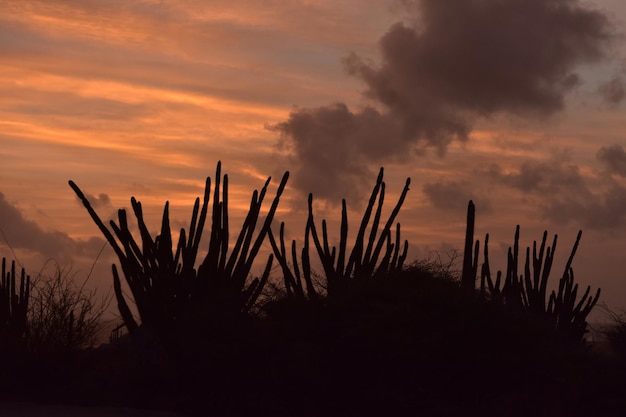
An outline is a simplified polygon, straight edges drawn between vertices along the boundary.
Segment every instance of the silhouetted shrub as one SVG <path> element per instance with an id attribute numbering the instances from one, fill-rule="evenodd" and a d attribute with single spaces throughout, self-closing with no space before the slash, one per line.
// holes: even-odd
<path id="1" fill-rule="evenodd" d="M 605 306 L 603 309 L 611 321 L 602 332 L 609 344 L 610 352 L 624 360 L 626 360 L 626 323 L 625 312 L 617 313 L 608 309 Z"/>
<path id="2" fill-rule="evenodd" d="M 53 272 L 49 274 L 40 274 L 33 280 L 30 306 L 28 314 L 29 329 L 27 341 L 28 351 L 38 354 L 57 354 L 70 352 L 91 347 L 97 342 L 97 338 L 103 325 L 102 318 L 110 303 L 110 296 L 98 297 L 96 290 L 87 291 L 85 287 L 86 281 L 79 286 L 76 281 L 76 274 L 72 273 L 71 269 L 63 269 L 55 262 Z"/>

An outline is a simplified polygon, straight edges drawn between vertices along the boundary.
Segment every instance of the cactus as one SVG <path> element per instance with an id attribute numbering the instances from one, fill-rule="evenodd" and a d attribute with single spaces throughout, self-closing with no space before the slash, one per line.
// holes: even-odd
<path id="1" fill-rule="evenodd" d="M 29 297 L 31 289 L 30 280 L 30 276 L 26 275 L 23 267 L 21 270 L 21 274 L 18 287 L 16 280 L 16 274 L 15 261 L 12 261 L 10 270 L 7 272 L 6 263 L 6 259 L 2 257 L 2 277 L 0 283 L 0 341 L 7 346 L 23 345 L 26 336 L 28 322 L 27 318 Z"/>
<path id="2" fill-rule="evenodd" d="M 296 258 L 295 240 L 292 244 L 293 273 L 288 267 L 282 225 L 280 232 L 280 249 L 271 231 L 269 235 L 275 255 L 281 265 L 288 294 L 304 295 L 302 281 L 304 277 L 308 298 L 315 298 L 317 294 L 311 280 L 309 245 L 309 237 L 312 238 L 323 267 L 326 284 L 327 295 L 331 297 L 343 291 L 350 280 L 362 280 L 378 277 L 402 268 L 408 249 L 408 241 L 401 245 L 400 234 L 400 223 L 396 225 L 395 241 L 392 241 L 391 231 L 395 219 L 404 201 L 410 185 L 410 179 L 407 179 L 403 190 L 396 205 L 379 234 L 378 235 L 385 192 L 383 177 L 384 171 L 381 167 L 378 177 L 362 219 L 353 248 L 348 256 L 347 251 L 348 223 L 346 201 L 342 199 L 342 216 L 340 232 L 339 250 L 335 247 L 330 248 L 326 221 L 322 220 L 321 240 L 314 220 L 313 209 L 313 196 L 309 193 L 308 204 L 309 214 L 305 232 L 304 246 L 301 257 L 302 274 Z M 371 219 L 369 235 L 366 242 L 366 231 Z M 376 203 L 376 209 L 372 218 L 372 212 Z"/>
<path id="3" fill-rule="evenodd" d="M 597 289 L 594 297 L 590 295 L 590 285 L 580 299 L 576 304 L 578 284 L 574 284 L 574 274 L 571 265 L 583 232 L 579 231 L 559 284 L 558 292 L 552 291 L 546 304 L 547 287 L 558 239 L 556 234 L 553 239 L 552 246 L 546 246 L 548 232 L 544 231 L 539 249 L 536 241 L 533 242 L 532 263 L 530 247 L 526 247 L 526 256 L 523 275 L 518 274 L 519 258 L 519 240 L 520 228 L 517 224 L 514 239 L 514 245 L 508 249 L 506 276 L 502 281 L 502 272 L 498 270 L 495 283 L 492 278 L 489 264 L 488 245 L 489 235 L 485 235 L 484 258 L 481 270 L 481 294 L 486 295 L 493 301 L 518 309 L 532 312 L 537 315 L 546 317 L 554 330 L 575 340 L 582 340 L 587 326 L 586 318 L 599 299 L 601 290 Z M 468 211 L 468 229 L 472 220 L 471 230 L 473 230 L 473 204 L 470 200 Z M 471 266 L 475 272 L 478 252 L 478 243 L 477 241 L 473 261 L 475 266 Z M 466 257 L 464 261 L 464 272 L 467 258 L 468 231 L 466 238 Z"/>
<path id="4" fill-rule="evenodd" d="M 581 340 L 586 332 L 587 323 L 586 318 L 598 301 L 601 291 L 599 287 L 594 296 L 590 297 L 590 287 L 589 285 L 577 304 L 576 303 L 578 284 L 574 284 L 574 275 L 573 270 L 570 266 L 565 272 L 559 283 L 558 293 L 552 291 L 547 309 L 547 313 L 552 317 L 556 330 L 576 340 Z"/>
<path id="5" fill-rule="evenodd" d="M 318 295 L 312 280 L 311 275 L 309 248 L 310 223 L 307 222 L 305 233 L 304 246 L 301 252 L 301 264 L 299 267 L 296 244 L 296 240 L 292 240 L 291 250 L 291 254 L 293 269 L 293 273 L 288 265 L 284 235 L 284 222 L 281 222 L 279 234 L 280 248 L 278 246 L 275 238 L 271 230 L 268 231 L 268 236 L 276 258 L 280 265 L 282 270 L 285 289 L 289 297 L 294 296 L 300 298 L 305 298 L 305 293 L 311 299 L 317 299 Z M 303 286 L 303 278 L 305 283 L 306 287 Z"/>
<path id="6" fill-rule="evenodd" d="M 479 241 L 474 242 L 475 207 L 471 199 L 468 205 L 466 232 L 462 273 L 461 278 L 461 285 L 469 291 L 473 291 L 475 289 L 475 285 L 477 274 L 477 267 L 479 247 Z M 474 251 L 472 253 L 472 246 L 474 245 Z"/>
<path id="7" fill-rule="evenodd" d="M 255 231 L 263 201 L 271 178 L 267 180 L 260 192 L 254 191 L 248 213 L 233 249 L 229 252 L 228 177 L 225 173 L 221 186 L 221 163 L 218 161 L 212 205 L 211 233 L 207 255 L 196 270 L 195 266 L 200 240 L 207 214 L 211 190 L 211 179 L 207 178 L 202 208 L 198 197 L 195 202 L 188 234 L 185 229 L 181 229 L 178 243 L 174 251 L 171 235 L 169 219 L 169 203 L 165 204 L 160 233 L 154 240 L 150 235 L 143 216 L 141 203 L 131 198 L 132 207 L 138 224 L 141 237 L 141 248 L 129 230 L 126 211 L 122 209 L 118 211 L 119 223 L 109 222 L 113 233 L 104 225 L 80 189 L 71 180 L 69 183 L 117 255 L 126 281 L 132 293 L 142 324 L 154 329 L 162 335 L 168 335 L 172 330 L 195 329 L 203 322 L 249 310 L 255 302 L 268 278 L 274 255 L 269 256 L 263 275 L 247 284 L 247 279 L 254 260 L 269 229 L 281 195 L 288 179 L 288 172 L 284 174 L 272 204 L 260 229 L 254 239 Z M 113 265 L 114 289 L 120 312 L 129 332 L 134 332 L 138 327 L 122 292 L 117 266 Z"/>

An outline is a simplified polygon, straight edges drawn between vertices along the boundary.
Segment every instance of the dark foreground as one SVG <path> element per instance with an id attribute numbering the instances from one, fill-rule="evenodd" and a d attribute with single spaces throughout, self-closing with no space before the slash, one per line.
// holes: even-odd
<path id="1" fill-rule="evenodd" d="M 257 316 L 216 317 L 213 322 L 172 334 L 168 340 L 158 339 L 147 329 L 99 348 L 55 357 L 28 357 L 16 354 L 4 359 L 0 379 L 0 415 L 27 415 L 28 406 L 20 413 L 18 404 L 39 404 L 48 416 L 65 409 L 61 416 L 82 409 L 86 416 L 140 416 L 171 412 L 189 415 L 226 416 L 273 416 L 388 415 L 451 416 L 468 415 L 505 416 L 624 416 L 626 411 L 623 389 L 626 384 L 626 366 L 620 355 L 598 354 L 584 344 L 576 343 L 550 330 L 540 318 L 514 312 L 461 290 L 456 282 L 414 272 L 356 287 L 339 298 L 314 302 L 283 297 L 266 304 Z"/>

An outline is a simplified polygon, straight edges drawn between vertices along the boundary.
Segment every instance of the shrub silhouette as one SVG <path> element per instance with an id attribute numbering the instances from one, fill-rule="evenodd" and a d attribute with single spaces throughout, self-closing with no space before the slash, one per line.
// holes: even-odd
<path id="1" fill-rule="evenodd" d="M 254 235 L 263 201 L 271 178 L 267 180 L 260 192 L 254 190 L 249 210 L 234 247 L 229 254 L 228 175 L 224 175 L 221 183 L 221 162 L 218 162 L 212 204 L 210 241 L 207 254 L 196 271 L 195 264 L 206 218 L 211 191 L 211 179 L 207 177 L 203 203 L 200 209 L 200 199 L 196 198 L 188 234 L 183 228 L 175 250 L 172 243 L 167 202 L 164 209 L 160 234 L 153 239 L 144 221 L 141 203 L 131 197 L 131 202 L 141 236 L 141 248 L 130 231 L 125 210 L 118 210 L 119 223 L 110 222 L 113 233 L 106 227 L 93 209 L 85 196 L 74 182 L 69 183 L 118 256 L 125 279 L 130 288 L 143 326 L 165 340 L 175 341 L 181 332 L 192 333 L 212 322 L 226 321 L 242 312 L 247 312 L 255 302 L 268 278 L 274 255 L 269 256 L 265 270 L 261 278 L 256 278 L 248 283 L 247 279 L 256 256 L 267 233 L 288 178 L 288 173 L 284 174 L 270 208 L 256 236 Z M 139 327 L 132 315 L 127 302 L 121 290 L 121 282 L 115 265 L 113 265 L 114 289 L 121 315 L 130 333 L 135 332 Z"/>
<path id="2" fill-rule="evenodd" d="M 101 297 L 99 303 L 96 299 L 97 295 L 95 290 L 88 292 L 84 290 L 84 284 L 79 287 L 75 281 L 75 277 L 69 269 L 62 269 L 57 263 L 52 274 L 41 275 L 32 281 L 30 304 L 28 318 L 29 326 L 28 339 L 27 343 L 29 352 L 41 355 L 57 355 L 92 347 L 95 343 L 102 325 L 101 319 L 109 304 L 110 300 L 108 296 Z"/>

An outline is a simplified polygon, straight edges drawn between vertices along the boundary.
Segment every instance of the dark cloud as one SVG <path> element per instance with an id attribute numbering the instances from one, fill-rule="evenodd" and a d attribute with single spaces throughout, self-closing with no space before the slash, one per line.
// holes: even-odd
<path id="1" fill-rule="evenodd" d="M 577 166 L 565 161 L 554 160 L 542 162 L 526 162 L 516 172 L 505 173 L 503 169 L 497 165 L 492 165 L 488 171 L 489 175 L 503 185 L 517 189 L 527 194 L 539 196 L 538 206 L 543 217 L 554 223 L 563 224 L 571 223 L 577 227 L 609 231 L 626 226 L 626 188 L 613 180 L 605 177 L 599 188 L 605 190 L 598 192 L 592 190 Z M 609 148 L 602 148 L 597 155 L 609 155 L 613 157 L 623 151 L 620 147 L 614 146 Z"/>
<path id="2" fill-rule="evenodd" d="M 380 40 L 382 63 L 377 66 L 354 54 L 344 59 L 348 73 L 362 80 L 366 86 L 365 95 L 377 105 L 354 113 L 340 105 L 311 109 L 296 109 L 287 121 L 275 127 L 293 147 L 292 154 L 298 166 L 295 178 L 306 178 L 295 184 L 305 192 L 312 191 L 324 198 L 351 191 L 338 182 L 344 175 L 353 176 L 368 170 L 364 165 L 355 169 L 354 165 L 374 160 L 379 164 L 391 157 L 403 155 L 415 145 L 435 147 L 441 155 L 452 140 L 467 140 L 477 119 L 502 113 L 524 117 L 546 117 L 563 109 L 564 95 L 581 81 L 575 71 L 577 64 L 594 62 L 604 57 L 605 45 L 611 38 L 609 21 L 602 13 L 587 8 L 580 2 L 572 0 L 467 0 L 451 2 L 436 0 L 419 0 L 412 3 L 416 18 L 416 24 L 396 23 Z M 338 116 L 341 127 L 327 125 L 333 120 L 328 115 Z M 322 182 L 313 181 L 321 173 L 326 176 Z M 330 153 L 337 151 L 346 160 Z"/>
<path id="3" fill-rule="evenodd" d="M 471 200 L 485 212 L 490 210 L 491 205 L 489 201 L 478 196 L 469 184 L 455 181 L 446 182 L 426 183 L 423 187 L 423 191 L 433 206 L 438 209 L 445 210 L 451 210 L 460 212 L 464 212 L 467 208 L 468 202 Z"/>
<path id="4" fill-rule="evenodd" d="M 6 200 L 4 194 L 0 192 L 0 227 L 7 242 L 13 249 L 27 249 L 41 254 L 48 258 L 53 258 L 59 261 L 66 261 L 74 255 L 83 255 L 95 258 L 105 241 L 100 238 L 92 238 L 87 241 L 74 240 L 65 233 L 57 231 L 45 231 L 35 222 L 24 218 L 19 209 Z"/>
<path id="5" fill-rule="evenodd" d="M 597 156 L 598 160 L 602 162 L 609 171 L 609 172 L 617 174 L 621 176 L 626 177 L 626 153 L 621 145 L 616 144 L 608 147 L 603 147 L 598 151 Z"/>
<path id="6" fill-rule="evenodd" d="M 610 38 L 607 18 L 600 13 L 584 8 L 580 2 L 568 0 L 465 0 L 452 3 L 433 0 L 421 0 L 416 3 L 421 16 L 418 28 L 397 24 L 380 40 L 384 63 L 380 69 L 374 69 L 369 65 L 352 65 L 353 70 L 368 83 L 368 94 L 405 114 L 421 113 L 425 110 L 460 116 L 459 112 L 469 112 L 480 115 L 488 115 L 500 111 L 533 115 L 556 112 L 562 108 L 564 94 L 578 82 L 578 76 L 573 70 L 576 64 L 597 60 L 603 56 L 603 43 Z M 442 121 L 446 127 L 450 122 L 446 116 Z"/>
<path id="7" fill-rule="evenodd" d="M 624 99 L 626 95 L 626 91 L 623 80 L 619 77 L 617 77 L 599 87 L 599 92 L 601 96 L 609 105 L 616 106 L 620 104 Z"/>
<path id="8" fill-rule="evenodd" d="M 555 160 L 544 162 L 531 161 L 523 163 L 517 172 L 505 173 L 501 167 L 496 164 L 492 164 L 488 171 L 490 176 L 500 182 L 506 185 L 520 190 L 527 193 L 535 192 L 545 195 L 552 195 L 557 192 L 571 192 L 581 195 L 591 195 L 577 166 Z"/>
<path id="9" fill-rule="evenodd" d="M 614 184 L 612 188 L 604 194 L 596 195 L 589 199 L 582 199 L 578 198 L 574 195 L 568 195 L 554 198 L 543 207 L 544 215 L 552 221 L 563 224 L 568 223 L 574 223 L 579 227 L 611 231 L 624 226 L 626 223 L 626 212 L 623 207 L 626 207 L 626 188 L 616 184 Z"/>
<path id="10" fill-rule="evenodd" d="M 296 166 L 292 184 L 304 193 L 313 192 L 314 196 L 332 201 L 339 201 L 343 198 L 354 199 L 361 198 L 363 190 L 371 186 L 369 178 L 375 179 L 368 168 L 369 163 L 380 158 L 390 157 L 395 152 L 407 144 L 397 139 L 399 126 L 390 115 L 383 115 L 371 107 L 355 113 L 349 110 L 344 103 L 311 109 L 297 109 L 292 112 L 288 121 L 272 127 L 293 140 L 286 140 L 281 143 L 288 148 L 293 157 L 292 163 Z"/>

